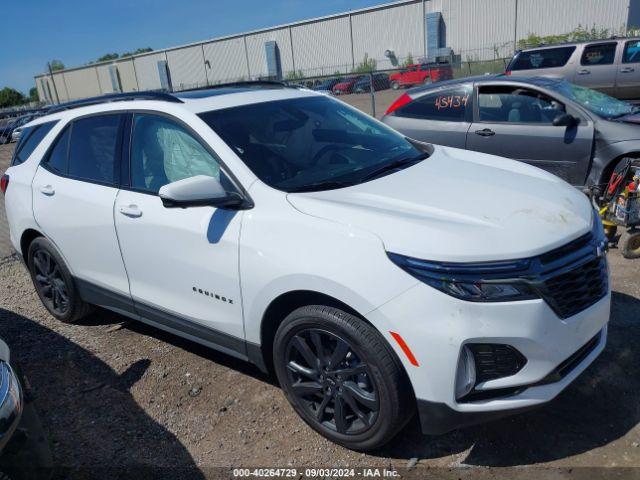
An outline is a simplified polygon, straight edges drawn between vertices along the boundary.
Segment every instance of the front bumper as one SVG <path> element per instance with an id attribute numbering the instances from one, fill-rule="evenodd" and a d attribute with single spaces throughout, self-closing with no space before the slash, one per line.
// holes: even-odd
<path id="1" fill-rule="evenodd" d="M 534 408 L 553 399 L 583 371 L 604 349 L 606 342 L 606 326 L 609 319 L 611 292 L 588 308 L 567 319 L 560 319 L 544 300 L 538 299 L 514 302 L 492 303 L 475 303 L 458 300 L 421 283 L 365 316 L 383 332 L 403 363 L 417 398 L 422 427 L 425 433 L 435 434 Z M 455 394 L 455 384 L 459 358 L 463 347 L 469 343 L 489 343 L 510 345 L 519 351 L 528 361 L 516 374 L 476 384 L 475 390 L 489 393 L 482 400 L 458 401 Z M 564 371 L 562 376 L 552 376 L 556 370 L 598 334 L 601 334 L 596 345 Z M 418 366 L 413 365 L 391 335 L 391 331 L 401 334 L 417 360 Z"/>
<path id="2" fill-rule="evenodd" d="M 23 411 L 24 403 L 23 392 L 18 377 L 8 363 L 0 361 L 0 452 L 10 439 L 20 420 Z"/>

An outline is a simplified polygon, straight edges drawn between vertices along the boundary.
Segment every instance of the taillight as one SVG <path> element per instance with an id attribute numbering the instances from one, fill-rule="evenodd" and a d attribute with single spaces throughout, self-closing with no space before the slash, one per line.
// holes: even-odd
<path id="1" fill-rule="evenodd" d="M 405 105 L 412 102 L 412 98 L 406 93 L 404 93 L 386 110 L 386 115 L 389 115 L 396 110 Z"/>
<path id="2" fill-rule="evenodd" d="M 9 184 L 9 175 L 4 174 L 0 180 L 0 190 L 1 190 L 3 194 L 5 194 Z"/>
<path id="3" fill-rule="evenodd" d="M 509 76 L 512 74 L 511 70 L 506 70 L 504 73 L 504 75 Z"/>

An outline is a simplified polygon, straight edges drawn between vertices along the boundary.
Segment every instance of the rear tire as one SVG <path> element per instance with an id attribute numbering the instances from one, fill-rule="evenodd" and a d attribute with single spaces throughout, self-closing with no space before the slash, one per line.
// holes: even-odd
<path id="1" fill-rule="evenodd" d="M 391 89 L 396 90 L 400 89 L 399 88 L 399 83 L 397 81 L 393 81 L 390 83 Z"/>
<path id="2" fill-rule="evenodd" d="M 629 259 L 633 259 L 640 258 L 640 231 L 631 231 L 623 240 L 622 243 L 621 253 L 623 257 Z"/>
<path id="3" fill-rule="evenodd" d="M 76 323 L 92 311 L 91 306 L 82 300 L 72 277 L 61 256 L 51 242 L 43 237 L 38 237 L 32 241 L 28 249 L 27 264 L 36 291 L 45 308 L 57 319 L 65 323 Z"/>
<path id="4" fill-rule="evenodd" d="M 412 390 L 403 367 L 386 341 L 374 327 L 359 318 L 336 308 L 315 305 L 299 308 L 286 317 L 278 329 L 274 341 L 273 354 L 275 370 L 282 389 L 295 410 L 309 426 L 330 440 L 353 450 L 368 451 L 388 443 L 404 426 L 412 416 L 415 406 Z"/>

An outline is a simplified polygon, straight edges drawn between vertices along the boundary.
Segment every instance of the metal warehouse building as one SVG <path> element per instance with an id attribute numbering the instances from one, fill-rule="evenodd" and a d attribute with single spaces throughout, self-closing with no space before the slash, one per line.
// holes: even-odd
<path id="1" fill-rule="evenodd" d="M 532 33 L 540 36 L 567 33 L 579 26 L 605 28 L 613 32 L 640 26 L 640 0 L 405 0 L 378 6 L 200 42 L 188 45 L 160 50 L 115 61 L 89 65 L 36 76 L 35 80 L 40 98 L 49 102 L 60 102 L 114 92 L 167 89 L 182 90 L 225 82 L 261 78 L 281 78 L 293 75 L 315 76 L 349 72 L 366 58 L 376 60 L 377 69 L 389 69 L 408 56 L 430 60 L 446 57 L 463 60 L 486 60 L 512 55 L 516 41 Z"/>

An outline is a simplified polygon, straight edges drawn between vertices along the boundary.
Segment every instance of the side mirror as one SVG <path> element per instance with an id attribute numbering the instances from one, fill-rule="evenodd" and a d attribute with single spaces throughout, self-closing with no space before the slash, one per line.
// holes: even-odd
<path id="1" fill-rule="evenodd" d="M 566 113 L 562 113 L 555 117 L 552 123 L 555 126 L 561 126 L 570 127 L 578 124 L 578 119 L 570 114 Z"/>
<path id="2" fill-rule="evenodd" d="M 227 192 L 221 184 L 219 180 L 213 177 L 202 175 L 191 177 L 170 183 L 160 188 L 159 195 L 165 207 L 170 208 L 184 208 L 198 206 L 210 206 L 235 209 L 240 209 L 248 207 L 246 200 L 237 192 Z"/>

